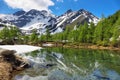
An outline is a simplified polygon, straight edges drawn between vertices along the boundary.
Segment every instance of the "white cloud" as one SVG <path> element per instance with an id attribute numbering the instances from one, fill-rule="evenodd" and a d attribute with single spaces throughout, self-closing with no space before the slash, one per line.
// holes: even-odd
<path id="1" fill-rule="evenodd" d="M 74 0 L 76 2 L 79 0 Z"/>
<path id="2" fill-rule="evenodd" d="M 54 6 L 54 4 L 52 0 L 4 0 L 9 6 L 15 9 L 17 8 L 22 9 L 26 11 L 28 11 L 32 9 L 43 10 L 51 11 L 49 10 L 49 6 Z"/>
<path id="3" fill-rule="evenodd" d="M 57 0 L 57 2 L 65 2 L 62 0 Z"/>

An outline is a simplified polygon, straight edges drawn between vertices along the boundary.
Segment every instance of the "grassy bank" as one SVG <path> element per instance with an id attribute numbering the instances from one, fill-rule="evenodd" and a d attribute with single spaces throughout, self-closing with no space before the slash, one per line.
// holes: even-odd
<path id="1" fill-rule="evenodd" d="M 86 48 L 90 49 L 94 49 L 107 50 L 120 50 L 120 47 L 108 46 L 94 45 L 95 44 L 85 43 L 79 43 L 75 42 L 77 43 L 73 42 L 75 43 L 69 42 L 70 43 L 66 42 L 68 43 L 60 42 L 45 42 L 41 43 L 37 46 L 48 47 L 59 47 L 72 48 L 84 48 L 88 49 Z M 50 46 L 42 46 L 45 44 L 53 44 Z"/>

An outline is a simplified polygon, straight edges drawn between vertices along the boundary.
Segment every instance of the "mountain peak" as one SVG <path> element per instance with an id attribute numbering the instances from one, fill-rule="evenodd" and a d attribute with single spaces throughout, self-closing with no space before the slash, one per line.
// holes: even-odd
<path id="1" fill-rule="evenodd" d="M 27 12 L 33 12 L 38 11 L 40 10 L 32 9 Z"/>
<path id="2" fill-rule="evenodd" d="M 65 13 L 58 17 L 57 17 L 50 13 L 45 10 L 40 11 L 35 9 L 33 9 L 27 12 L 23 11 L 19 11 L 15 13 L 12 16 L 12 14 L 7 16 L 1 19 L 4 21 L 10 22 L 11 23 L 19 27 L 23 30 L 27 30 L 29 31 L 27 32 L 31 32 L 29 30 L 35 29 L 37 29 L 39 33 L 40 32 L 45 33 L 46 29 L 49 28 L 50 32 L 56 33 L 59 32 L 63 31 L 68 24 L 72 24 L 73 23 L 78 25 L 80 24 L 84 24 L 82 23 L 87 22 L 89 25 L 91 21 L 92 22 L 96 24 L 98 24 L 96 23 L 100 20 L 98 18 L 88 11 L 87 11 L 83 9 L 81 9 L 77 11 L 73 11 L 70 9 L 65 12 Z"/>
<path id="3" fill-rule="evenodd" d="M 33 15 L 37 13 L 40 13 L 40 11 L 35 9 L 31 9 L 31 10 L 26 13 L 28 14 L 32 14 Z"/>
<path id="4" fill-rule="evenodd" d="M 85 9 L 81 9 L 78 11 L 87 11 Z"/>
<path id="5" fill-rule="evenodd" d="M 21 10 L 16 12 L 12 15 L 18 16 L 22 15 L 27 12 L 24 12 L 26 11 Z"/>
<path id="6" fill-rule="evenodd" d="M 40 11 L 43 13 L 48 13 L 48 11 L 44 10 Z"/>
<path id="7" fill-rule="evenodd" d="M 80 9 L 78 12 L 87 14 L 85 13 L 89 14 L 87 13 L 92 14 L 90 12 L 84 9 Z"/>
<path id="8" fill-rule="evenodd" d="M 84 14 L 84 15 L 88 15 L 88 16 L 92 15 L 97 18 L 96 16 L 95 16 L 90 12 L 84 9 L 81 9 L 77 12 Z"/>
<path id="9" fill-rule="evenodd" d="M 70 9 L 66 11 L 65 14 L 69 14 L 69 13 L 73 12 L 72 9 Z"/>

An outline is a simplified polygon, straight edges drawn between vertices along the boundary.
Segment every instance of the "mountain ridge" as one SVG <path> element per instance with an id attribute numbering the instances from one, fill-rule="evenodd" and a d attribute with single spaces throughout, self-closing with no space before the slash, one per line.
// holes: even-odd
<path id="1" fill-rule="evenodd" d="M 48 12 L 44 10 L 40 11 L 33 9 L 27 12 L 20 10 L 22 11 L 15 12 L 15 13 L 10 15 L 4 16 L 2 18 L 1 17 L 2 21 L 10 22 L 9 23 L 13 24 L 18 27 L 22 30 L 26 32 L 25 33 L 29 32 L 34 29 L 37 29 L 37 32 L 40 33 L 45 33 L 48 27 L 48 29 L 49 29 L 51 33 L 56 33 L 61 32 L 66 28 L 66 24 L 67 25 L 74 22 L 76 20 L 80 18 L 82 20 L 78 20 L 77 24 L 80 24 L 86 22 L 89 24 L 92 22 L 95 24 L 97 24 L 99 22 L 99 18 L 98 18 L 94 15 L 88 11 L 87 11 L 83 9 L 77 10 L 79 11 L 74 11 L 70 9 L 68 10 L 63 14 L 59 16 L 53 15 L 55 14 L 48 13 Z"/>

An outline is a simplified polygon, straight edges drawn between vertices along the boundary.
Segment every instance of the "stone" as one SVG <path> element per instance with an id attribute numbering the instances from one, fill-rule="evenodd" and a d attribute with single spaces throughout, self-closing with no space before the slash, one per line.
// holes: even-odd
<path id="1" fill-rule="evenodd" d="M 0 56 L 4 56 L 15 55 L 13 54 L 17 52 L 13 50 L 0 49 Z"/>
<path id="2" fill-rule="evenodd" d="M 26 61 L 28 60 L 26 60 L 21 57 L 17 55 L 15 55 L 16 51 L 12 50 L 0 49 L 0 73 L 1 71 L 0 76 L 0 80 L 11 80 L 12 74 L 10 73 L 13 73 L 15 71 L 20 71 L 25 69 L 26 68 L 30 67 L 28 62 Z"/>

